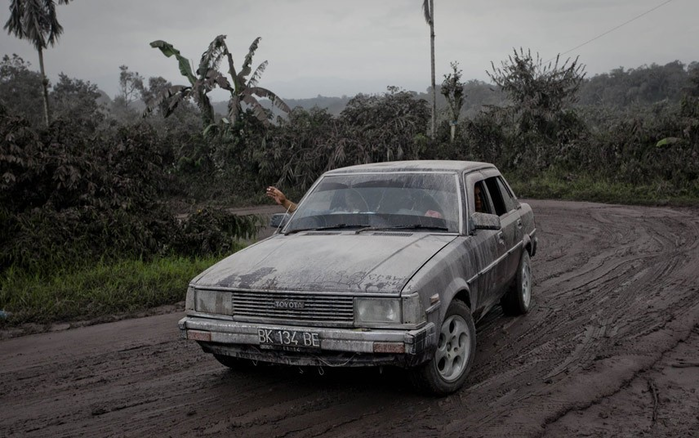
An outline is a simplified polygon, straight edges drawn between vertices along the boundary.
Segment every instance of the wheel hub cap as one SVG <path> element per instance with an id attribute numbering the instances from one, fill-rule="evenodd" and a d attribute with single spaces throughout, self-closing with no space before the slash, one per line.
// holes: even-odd
<path id="1" fill-rule="evenodd" d="M 446 319 L 442 325 L 438 346 L 435 355 L 435 361 L 437 370 L 443 379 L 447 381 L 453 381 L 459 378 L 462 374 L 470 356 L 470 337 L 467 324 L 463 318 L 457 315 L 452 315 Z"/>

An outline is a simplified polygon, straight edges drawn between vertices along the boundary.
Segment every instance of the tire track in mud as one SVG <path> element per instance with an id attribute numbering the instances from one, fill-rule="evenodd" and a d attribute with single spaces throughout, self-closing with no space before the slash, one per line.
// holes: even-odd
<path id="1" fill-rule="evenodd" d="M 647 436 L 660 437 L 697 436 L 699 432 L 699 399 L 696 394 L 699 390 L 699 364 L 696 359 L 696 353 L 699 349 L 699 324 L 689 334 L 687 338 L 681 339 L 664 353 L 652 366 L 638 373 L 625 385 L 613 394 L 582 407 L 571 410 L 552 421 L 547 425 L 544 436 L 570 436 L 576 434 L 587 436 Z M 608 419 L 622 415 L 629 420 L 621 424 Z"/>
<path id="2" fill-rule="evenodd" d="M 0 341 L 0 366 L 0 436 L 265 436 L 288 437 L 327 436 L 347 437 L 420 435 L 425 436 L 538 436 L 577 409 L 593 406 L 625 389 L 640 374 L 654 366 L 669 348 L 688 336 L 699 318 L 699 293 L 694 273 L 699 265 L 699 222 L 697 210 L 631 207 L 569 202 L 532 201 L 541 242 L 534 263 L 534 305 L 527 317 L 506 318 L 498 307 L 478 323 L 477 358 L 464 390 L 443 399 L 419 396 L 409 388 L 405 371 L 396 369 L 326 369 L 325 376 L 313 371 L 263 365 L 248 372 L 228 371 L 190 342 L 178 340 L 175 314 Z"/>
<path id="3" fill-rule="evenodd" d="M 638 242 L 631 248 L 634 261 L 630 269 L 622 270 L 604 268 L 608 263 L 598 263 L 594 260 L 613 260 L 614 251 L 602 251 L 596 256 L 590 257 L 586 265 L 571 269 L 563 267 L 559 276 L 554 270 L 548 277 L 546 285 L 538 284 L 539 291 L 547 296 L 539 297 L 538 310 L 546 307 L 538 324 L 520 335 L 521 343 L 509 345 L 514 348 L 521 347 L 530 352 L 528 360 L 538 360 L 537 369 L 527 371 L 528 378 L 534 375 L 552 388 L 562 385 L 576 372 L 585 373 L 595 366 L 595 362 L 624 353 L 628 346 L 618 348 L 617 344 L 624 341 L 624 334 L 633 330 L 648 328 L 650 333 L 659 330 L 667 321 L 665 315 L 649 319 L 647 307 L 654 299 L 648 299 L 649 292 L 659 284 L 665 287 L 672 283 L 668 280 L 656 281 L 657 275 L 662 272 L 666 277 L 678 267 L 687 254 L 696 262 L 697 225 L 695 220 L 691 229 L 692 243 L 673 254 L 668 254 L 668 248 L 675 249 L 676 245 L 668 245 L 666 238 L 651 236 L 654 230 L 626 240 Z M 685 281 L 677 283 L 682 293 L 671 296 L 660 306 L 666 315 L 680 316 L 690 313 L 696 320 L 696 309 L 691 309 L 688 304 L 697 302 L 696 288 L 688 287 L 687 274 L 681 274 Z M 588 271 L 593 280 L 584 279 L 580 284 L 570 284 L 568 272 Z M 522 356 L 520 349 L 511 355 L 500 355 L 506 369 L 509 357 Z M 595 233 L 602 239 L 608 234 L 601 228 Z M 501 381 L 497 373 L 490 378 L 495 384 Z M 556 366 L 552 369 L 541 366 L 547 362 Z M 600 242 L 590 248 L 605 248 L 604 244 Z M 602 277 L 595 273 L 601 269 L 607 270 Z M 545 394 L 550 399 L 551 390 L 536 394 Z M 626 231 L 622 228 L 618 232 L 631 234 L 633 230 Z M 622 226 L 628 227 L 628 221 L 620 221 Z M 505 433 L 509 428 L 501 428 L 498 433 Z M 645 315 L 641 320 L 632 315 Z M 548 361 L 540 359 L 544 355 L 548 356 Z M 593 220 L 600 215 L 589 215 Z M 612 221 L 602 221 L 608 225 Z M 627 327 L 626 332 L 619 327 Z M 642 285 L 648 279 L 648 285 Z"/>

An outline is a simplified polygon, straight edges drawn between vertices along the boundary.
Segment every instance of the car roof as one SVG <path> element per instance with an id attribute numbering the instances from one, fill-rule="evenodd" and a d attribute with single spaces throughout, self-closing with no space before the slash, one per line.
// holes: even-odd
<path id="1" fill-rule="evenodd" d="M 347 173 L 380 172 L 394 172 L 398 171 L 419 172 L 427 172 L 442 171 L 453 172 L 472 171 L 484 169 L 495 168 L 493 164 L 483 162 L 467 161 L 439 160 L 411 160 L 409 161 L 399 161 L 363 164 L 340 168 L 326 172 L 327 175 Z"/>

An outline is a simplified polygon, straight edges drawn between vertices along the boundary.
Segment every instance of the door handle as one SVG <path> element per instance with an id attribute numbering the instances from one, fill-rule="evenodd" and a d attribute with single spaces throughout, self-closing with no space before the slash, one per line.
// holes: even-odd
<path id="1" fill-rule="evenodd" d="M 501 231 L 496 234 L 496 238 L 497 237 L 499 243 L 504 245 L 505 243 L 504 239 L 503 238 L 503 232 Z"/>
<path id="2" fill-rule="evenodd" d="M 518 219 L 516 223 L 518 228 L 522 228 L 523 224 L 522 226 L 522 220 L 520 219 Z"/>

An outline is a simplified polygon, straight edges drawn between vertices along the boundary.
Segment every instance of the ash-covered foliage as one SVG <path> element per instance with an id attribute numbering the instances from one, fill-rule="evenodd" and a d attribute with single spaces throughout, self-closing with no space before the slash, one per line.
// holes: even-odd
<path id="1" fill-rule="evenodd" d="M 183 255 L 201 255 L 220 254 L 229 250 L 236 239 L 255 235 L 260 220 L 239 217 L 223 212 L 214 211 L 204 220 L 198 215 L 177 219 L 168 202 L 167 196 L 176 182 L 168 170 L 173 166 L 171 146 L 162 140 L 154 129 L 145 123 L 104 130 L 95 130 L 78 119 L 56 121 L 47 129 L 33 129 L 25 119 L 11 115 L 0 106 L 0 270 L 11 266 L 17 269 L 41 270 L 73 264 L 90 263 L 100 259 L 143 258 L 175 253 Z M 202 226 L 208 228 L 204 236 L 201 231 Z"/>

